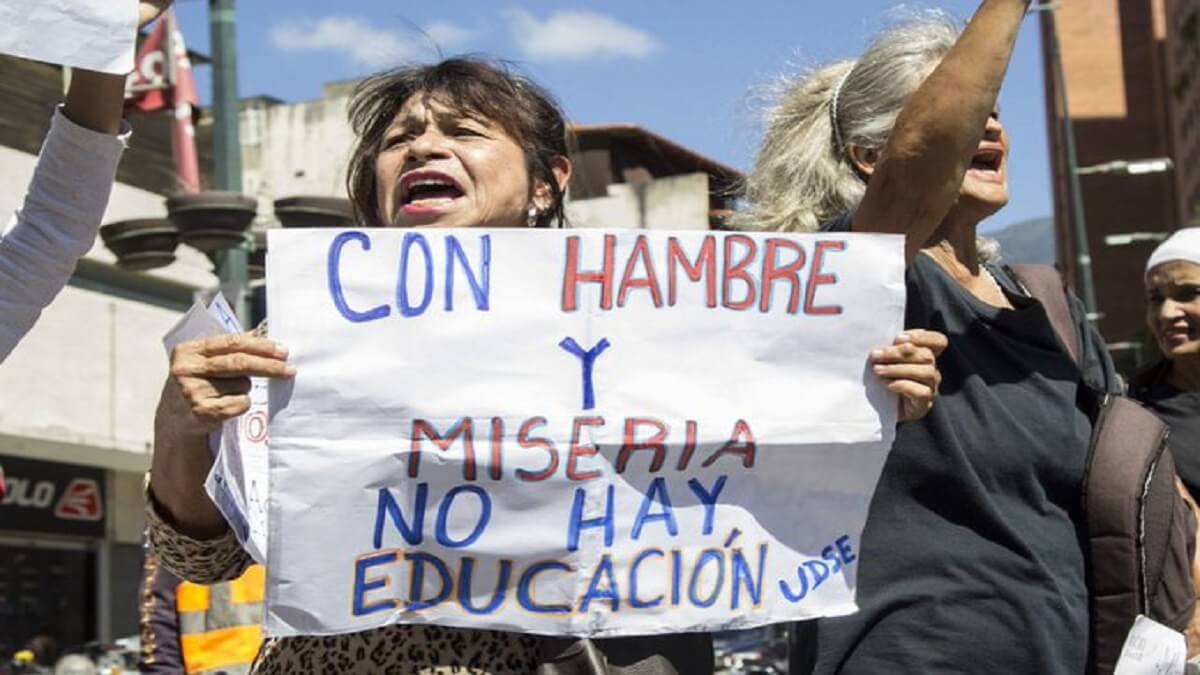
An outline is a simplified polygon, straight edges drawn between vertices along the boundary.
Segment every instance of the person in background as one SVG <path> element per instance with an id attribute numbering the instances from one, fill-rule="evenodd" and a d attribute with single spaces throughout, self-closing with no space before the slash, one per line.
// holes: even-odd
<path id="1" fill-rule="evenodd" d="M 243 675 L 249 671 L 263 640 L 262 626 L 264 609 L 265 571 L 260 565 L 252 565 L 236 580 L 206 586 L 182 581 L 159 563 L 158 557 L 148 550 L 144 560 L 139 618 L 141 653 L 138 668 L 143 675 Z"/>
<path id="2" fill-rule="evenodd" d="M 903 234 L 908 248 L 906 328 L 944 332 L 950 343 L 937 362 L 944 378 L 939 399 L 928 417 L 901 425 L 872 500 L 862 540 L 857 614 L 796 625 L 791 673 L 1030 673 L 1083 674 L 1089 660 L 1090 616 L 1081 505 L 1096 396 L 1121 390 L 1101 337 L 1090 327 L 1078 299 L 1068 299 L 1082 354 L 1078 367 L 1061 343 L 1043 306 L 1003 267 L 990 263 L 976 236 L 979 224 L 1007 205 L 1008 137 L 997 110 L 997 98 L 1029 1 L 984 0 L 964 29 L 941 13 L 921 13 L 878 36 L 860 58 L 820 67 L 786 87 L 769 115 L 766 135 L 748 183 L 749 219 L 782 231 L 844 230 Z"/>
<path id="3" fill-rule="evenodd" d="M 0 364 L 4 361 L 67 282 L 78 260 L 92 247 L 112 189 L 117 167 L 130 133 L 122 120 L 126 77 L 75 68 L 64 104 L 55 111 L 23 204 L 0 237 Z M 139 27 L 154 21 L 170 4 L 171 0 L 140 0 L 139 4 Z"/>
<path id="4" fill-rule="evenodd" d="M 175 590 L 181 580 L 161 566 L 156 556 L 147 548 L 144 553 L 139 602 L 139 621 L 140 655 L 138 666 L 139 672 L 145 675 L 176 675 L 184 670 L 179 643 L 179 623 L 175 603 Z"/>
<path id="5" fill-rule="evenodd" d="M 1161 417 L 1171 428 L 1169 440 L 1179 477 L 1192 495 L 1200 495 L 1200 228 L 1188 228 L 1177 232 L 1159 246 L 1148 259 L 1144 278 L 1147 298 L 1146 323 L 1162 355 L 1157 363 L 1134 376 L 1130 382 L 1130 394 Z"/>

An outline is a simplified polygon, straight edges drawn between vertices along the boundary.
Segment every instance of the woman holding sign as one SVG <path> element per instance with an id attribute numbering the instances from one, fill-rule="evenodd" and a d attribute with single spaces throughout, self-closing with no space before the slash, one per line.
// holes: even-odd
<path id="1" fill-rule="evenodd" d="M 995 105 L 1028 0 L 985 0 L 964 30 L 939 14 L 918 17 L 877 37 L 862 57 L 817 69 L 788 88 L 775 108 L 749 186 L 753 216 L 771 229 L 809 231 L 818 228 L 905 234 L 907 242 L 908 327 L 934 329 L 949 336 L 949 346 L 939 360 L 944 379 L 939 403 L 923 421 L 901 425 L 871 506 L 864 534 L 857 615 L 798 626 L 792 672 L 847 673 L 1083 673 L 1089 660 L 1089 601 L 1084 548 L 1080 538 L 1082 490 L 1092 428 L 1089 405 L 1093 392 L 1117 392 L 1118 382 L 1100 336 L 1089 325 L 1079 302 L 1071 298 L 1072 317 L 1083 348 L 1080 368 L 1063 348 L 1043 308 L 1006 269 L 991 263 L 976 237 L 977 225 L 1006 205 L 1009 142 Z"/>
<path id="2" fill-rule="evenodd" d="M 546 227 L 563 225 L 563 196 L 571 172 L 565 120 L 548 94 L 533 82 L 482 61 L 454 59 L 433 65 L 396 70 L 368 79 L 358 90 L 350 106 L 351 121 L 359 137 L 348 174 L 349 193 L 361 222 L 374 227 Z M 151 538 L 164 564 L 191 580 L 209 582 L 235 577 L 250 561 L 203 490 L 203 482 L 212 462 L 207 435 L 248 408 L 249 377 L 289 378 L 295 376 L 283 347 L 258 336 L 225 336 L 182 344 L 172 354 L 171 372 L 156 415 L 156 445 L 149 489 Z M 292 637 L 267 642 L 254 672 L 285 673 L 327 669 L 341 673 L 410 672 L 532 673 L 591 672 L 596 663 L 638 668 L 637 672 L 702 674 L 713 670 L 711 640 L 700 634 L 585 641 L 543 639 L 528 635 L 416 624 L 332 637 Z M 884 374 L 906 393 L 906 415 L 914 418 L 929 410 L 938 378 L 931 349 L 884 349 L 879 361 L 910 361 L 908 368 Z M 587 670 L 572 670 L 567 661 Z"/>

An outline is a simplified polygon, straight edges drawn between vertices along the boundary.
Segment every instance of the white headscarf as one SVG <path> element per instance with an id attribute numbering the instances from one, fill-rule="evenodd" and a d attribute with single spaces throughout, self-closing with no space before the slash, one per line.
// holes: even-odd
<path id="1" fill-rule="evenodd" d="M 1165 263 L 1180 261 L 1200 264 L 1200 227 L 1190 227 L 1179 230 L 1157 247 L 1148 260 L 1145 271 L 1147 278 L 1153 269 Z"/>

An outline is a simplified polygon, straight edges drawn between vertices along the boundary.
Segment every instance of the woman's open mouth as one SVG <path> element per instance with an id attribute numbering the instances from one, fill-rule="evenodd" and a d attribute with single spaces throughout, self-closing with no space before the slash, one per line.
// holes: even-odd
<path id="1" fill-rule="evenodd" d="M 973 177 L 979 180 L 998 183 L 1003 183 L 1003 177 L 1001 171 L 1004 153 L 998 149 L 985 149 L 977 152 L 973 157 L 968 172 Z"/>
<path id="2" fill-rule="evenodd" d="M 401 179 L 399 187 L 401 209 L 408 214 L 422 214 L 442 211 L 448 208 L 465 194 L 459 185 L 450 175 L 435 171 L 420 170 L 407 173 Z"/>

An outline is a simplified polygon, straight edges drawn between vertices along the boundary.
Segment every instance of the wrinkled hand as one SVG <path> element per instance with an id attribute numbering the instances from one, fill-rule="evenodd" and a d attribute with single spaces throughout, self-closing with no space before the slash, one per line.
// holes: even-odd
<path id="1" fill-rule="evenodd" d="M 916 329 L 911 329 L 898 336 L 891 346 L 875 350 L 870 355 L 873 373 L 888 381 L 887 388 L 900 396 L 899 421 L 914 421 L 922 418 L 932 409 L 942 378 L 935 362 L 948 345 L 946 336 L 938 332 Z"/>
<path id="2" fill-rule="evenodd" d="M 176 433 L 186 436 L 201 436 L 220 429 L 224 421 L 242 415 L 250 406 L 251 377 L 292 378 L 296 370 L 286 363 L 287 350 L 271 341 L 248 333 L 225 335 L 182 343 L 173 350 L 170 362 L 170 373 L 159 409 L 160 421 L 172 424 Z"/>
<path id="3" fill-rule="evenodd" d="M 163 14 L 171 4 L 173 0 L 140 0 L 139 5 L 139 15 L 138 24 L 139 28 L 143 28 Z"/>

